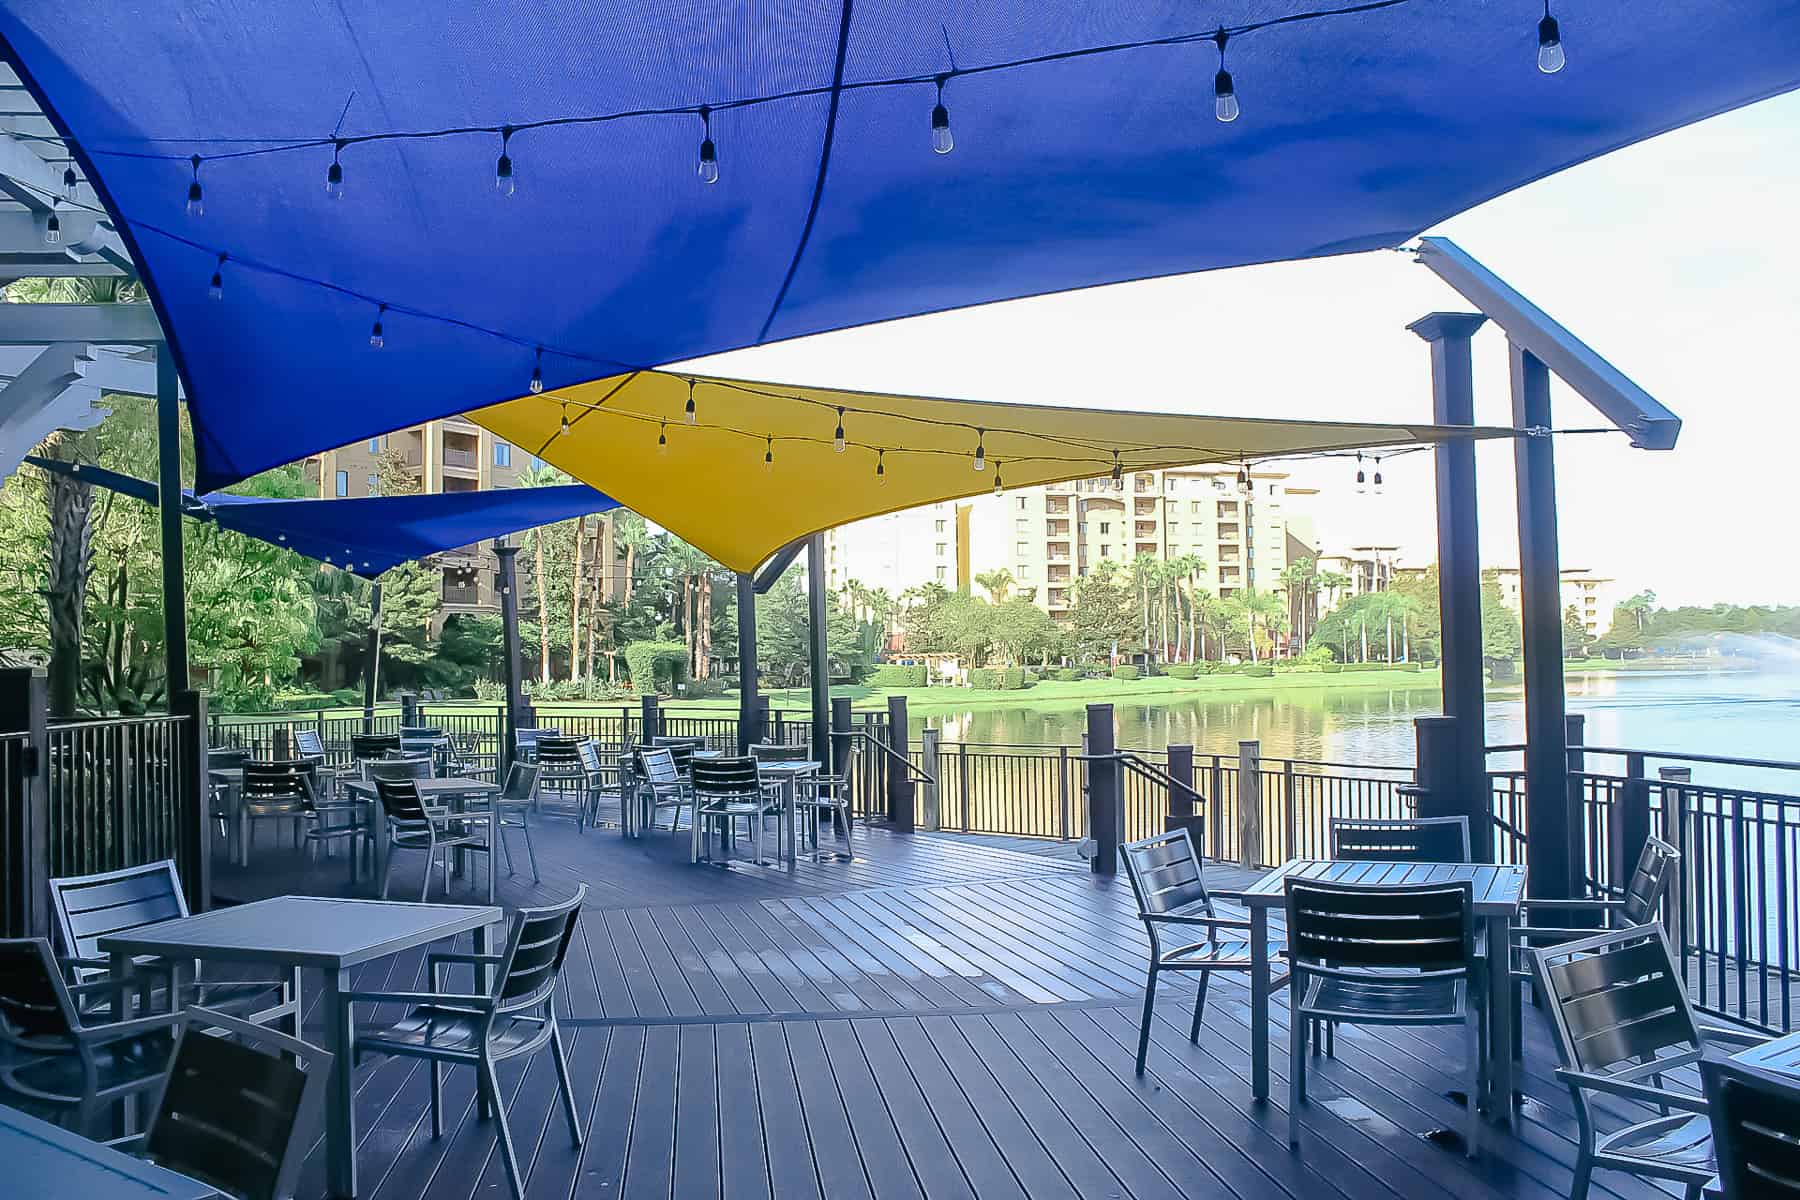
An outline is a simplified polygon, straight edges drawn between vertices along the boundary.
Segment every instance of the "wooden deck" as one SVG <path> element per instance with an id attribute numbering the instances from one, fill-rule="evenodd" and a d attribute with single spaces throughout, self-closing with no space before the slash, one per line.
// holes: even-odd
<path id="1" fill-rule="evenodd" d="M 586 1146 L 577 1152 L 557 1109 L 549 1055 L 502 1075 L 530 1197 L 982 1197 L 1377 1199 L 1543 1200 L 1568 1194 L 1574 1125 L 1540 1017 L 1527 1010 L 1525 1087 L 1530 1096 L 1518 1138 L 1494 1135 L 1475 1164 L 1421 1136 L 1461 1117 L 1445 1093 L 1460 1082 L 1456 1040 L 1430 1031 L 1342 1029 L 1336 1061 L 1320 1061 L 1300 1152 L 1285 1146 L 1285 1002 L 1275 1005 L 1274 1100 L 1262 1107 L 1250 1101 L 1247 988 L 1227 976 L 1215 981 L 1199 1046 L 1186 1042 L 1187 983 L 1165 984 L 1147 1076 L 1132 1075 L 1145 946 L 1125 880 L 1097 882 L 1066 848 L 987 839 L 858 829 L 854 862 L 803 862 L 797 869 L 689 867 L 683 840 L 662 834 L 640 843 L 547 821 L 539 834 L 543 883 L 502 876 L 501 898 L 508 906 L 564 895 L 581 879 L 593 890 L 563 983 L 563 1007 Z M 430 1138 L 425 1068 L 404 1060 L 371 1060 L 359 1070 L 356 1097 L 363 1193 L 379 1200 L 463 1200 L 507 1194 L 493 1136 L 475 1114 L 472 1072 L 449 1074 L 447 1136 Z M 220 862 L 216 889 L 227 898 L 298 889 L 304 878 L 291 852 L 265 849 L 248 873 Z M 414 953 L 369 966 L 357 988 L 424 988 L 422 956 Z M 1666 1193 L 1604 1172 L 1592 1194 L 1631 1200 Z M 341 890 L 343 859 L 304 875 L 308 891 Z M 323 1195 L 321 1156 L 313 1154 L 299 1196 Z M 416 890 L 416 867 L 395 876 Z M 1240 878 L 1220 866 L 1215 887 Z"/>

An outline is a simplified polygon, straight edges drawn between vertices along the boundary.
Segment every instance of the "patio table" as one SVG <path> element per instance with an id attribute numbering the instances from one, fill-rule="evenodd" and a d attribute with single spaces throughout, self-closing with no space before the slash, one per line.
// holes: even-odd
<path id="1" fill-rule="evenodd" d="M 1269 912 L 1285 906 L 1285 881 L 1290 878 L 1363 886 L 1398 886 L 1468 881 L 1472 884 L 1474 917 L 1486 926 L 1487 953 L 1502 957 L 1488 972 L 1489 1039 L 1486 1045 L 1488 1093 L 1484 1106 L 1489 1115 L 1510 1127 L 1513 1120 L 1514 1066 L 1510 973 L 1505 964 L 1511 925 L 1519 919 L 1527 878 L 1524 867 L 1459 863 L 1406 863 L 1292 859 L 1264 875 L 1240 895 L 1252 923 L 1251 1022 L 1253 1096 L 1259 1102 L 1268 1098 L 1269 1054 Z"/>
<path id="2" fill-rule="evenodd" d="M 180 991 L 182 970 L 195 959 L 320 970 L 324 975 L 320 1008 L 327 1048 L 334 1056 L 326 1100 L 327 1176 L 331 1195 L 354 1198 L 356 1190 L 352 1033 L 339 995 L 350 990 L 350 971 L 361 964 L 472 931 L 477 954 L 489 952 L 487 929 L 504 917 L 496 906 L 463 906 L 297 896 L 283 896 L 164 922 L 99 939 L 99 948 L 111 956 L 114 978 L 125 978 L 133 956 L 153 955 L 170 961 L 173 993 Z"/>
<path id="3" fill-rule="evenodd" d="M 78 1135 L 16 1109 L 0 1105 L 0 1162 L 5 1164 L 7 1194 L 39 1200 L 207 1200 L 218 1195 L 213 1187 Z"/>
<path id="4" fill-rule="evenodd" d="M 780 779 L 783 804 L 782 822 L 777 848 L 784 866 L 793 867 L 797 861 L 798 836 L 794 828 L 797 805 L 797 787 L 800 779 L 818 774 L 823 765 L 815 761 L 776 761 L 758 763 L 758 774 L 762 777 L 776 776 Z"/>
<path id="5" fill-rule="evenodd" d="M 486 810 L 470 811 L 469 802 L 488 802 L 500 793 L 500 787 L 488 781 L 458 776 L 415 780 L 422 804 L 435 814 L 445 812 L 476 822 L 487 822 L 491 843 L 497 835 L 491 804 Z M 377 790 L 372 780 L 346 779 L 339 785 L 344 792 L 364 802 L 368 807 L 367 829 L 376 854 L 375 870 L 378 876 L 385 870 L 388 851 L 385 821 L 380 819 Z M 488 903 L 494 903 L 495 878 L 491 861 L 488 876 Z M 463 872 L 465 852 L 459 848 L 455 856 L 455 871 L 459 875 Z"/>

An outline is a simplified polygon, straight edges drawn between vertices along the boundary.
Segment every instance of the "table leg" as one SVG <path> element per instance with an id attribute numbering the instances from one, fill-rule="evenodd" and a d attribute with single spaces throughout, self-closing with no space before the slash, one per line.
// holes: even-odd
<path id="1" fill-rule="evenodd" d="M 1261 905 L 1253 905 L 1249 908 L 1251 951 L 1251 1038 L 1253 1099 L 1265 1103 L 1269 1092 L 1269 1017 L 1270 967 L 1268 949 L 1269 908 Z"/>
<path id="2" fill-rule="evenodd" d="M 1488 1116 L 1511 1130 L 1514 1125 L 1513 1097 L 1515 1088 L 1513 1044 L 1518 1032 L 1512 1028 L 1510 941 L 1511 917 L 1497 916 L 1488 920 L 1488 1019 L 1489 1037 L 1486 1049 L 1489 1058 L 1487 1074 L 1489 1095 Z"/>
<path id="3" fill-rule="evenodd" d="M 351 988 L 349 970 L 324 970 L 321 1000 L 325 1029 L 325 1041 L 334 1057 L 326 1097 L 327 1180 L 329 1195 L 347 1200 L 357 1194 L 353 1098 L 353 1072 L 354 1030 L 340 995 Z"/>
<path id="4" fill-rule="evenodd" d="M 783 790 L 783 807 L 782 830 L 779 841 L 784 865 L 789 868 L 795 867 L 797 862 L 797 838 L 794 827 L 797 807 L 797 783 L 795 775 L 790 772 L 786 778 Z"/>
<path id="5" fill-rule="evenodd" d="M 124 981 L 132 969 L 131 956 L 115 950 L 110 955 L 109 973 L 114 985 L 111 991 L 111 997 L 113 1020 L 118 1021 L 128 1019 L 131 1014 L 128 991 Z"/>

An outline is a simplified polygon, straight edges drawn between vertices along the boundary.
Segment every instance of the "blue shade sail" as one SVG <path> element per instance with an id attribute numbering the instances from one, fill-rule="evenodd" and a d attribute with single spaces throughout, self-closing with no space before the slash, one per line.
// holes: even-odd
<path id="1" fill-rule="evenodd" d="M 431 7 L 366 0 L 241 0 L 197 8 L 190 0 L 5 0 L 0 25 L 13 59 L 121 223 L 179 357 L 191 398 L 203 491 L 333 445 L 527 394 L 536 367 L 548 389 L 762 342 L 994 300 L 1210 268 L 1389 247 L 1472 205 L 1612 148 L 1800 85 L 1800 4 L 1780 0 L 1552 0 L 1567 66 L 1541 71 L 1537 0 L 1401 0 L 1307 20 L 1293 1 L 1096 3 L 1089 0 L 800 0 L 780 5 L 704 0 L 568 4 L 494 0 Z M 1223 53 L 1242 115 L 1218 121 L 1216 21 L 1235 29 Z M 718 180 L 702 181 L 701 143 L 710 132 Z M 185 211 L 192 184 L 203 185 L 203 215 Z"/>
<path id="2" fill-rule="evenodd" d="M 618 508 L 619 502 L 583 484 L 335 500 L 266 498 L 217 492 L 183 499 L 186 514 L 373 578 L 403 563 L 484 540 Z M 76 477 L 153 505 L 158 501 L 156 484 L 94 466 L 28 456 L 25 461 L 44 469 Z"/>

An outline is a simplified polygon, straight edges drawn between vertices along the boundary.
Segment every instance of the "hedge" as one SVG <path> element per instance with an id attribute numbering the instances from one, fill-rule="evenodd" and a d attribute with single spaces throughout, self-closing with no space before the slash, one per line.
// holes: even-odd
<path id="1" fill-rule="evenodd" d="M 928 667 L 924 664 L 905 664 L 886 663 L 877 665 L 869 675 L 866 682 L 872 686 L 890 688 L 924 688 L 928 682 Z"/>
<path id="2" fill-rule="evenodd" d="M 1000 687 L 1005 690 L 1016 690 L 1023 689 L 1026 685 L 1026 673 L 1021 667 L 1009 667 L 1002 670 Z"/>
<path id="3" fill-rule="evenodd" d="M 1075 668 L 1057 668 L 1050 672 L 1051 678 L 1060 682 L 1075 682 L 1083 679 L 1083 672 Z"/>
<path id="4" fill-rule="evenodd" d="M 674 641 L 642 641 L 628 644 L 623 651 L 629 677 L 636 690 L 643 695 L 656 691 L 659 680 L 670 684 L 685 681 L 687 674 L 687 648 L 683 643 Z"/>
<path id="5" fill-rule="evenodd" d="M 1270 677 L 1275 673 L 1271 665 L 1264 663 L 1246 664 L 1240 672 L 1247 677 L 1265 678 Z"/>
<path id="6" fill-rule="evenodd" d="M 1139 668 L 1133 665 L 1121 665 L 1113 668 L 1112 673 L 1113 678 L 1121 680 L 1136 680 L 1140 678 L 1141 673 Z"/>
<path id="7" fill-rule="evenodd" d="M 291 712 L 316 711 L 338 706 L 341 702 L 329 694 L 313 692 L 277 692 L 272 699 L 278 710 Z M 359 696 L 347 703 L 360 703 Z"/>
<path id="8" fill-rule="evenodd" d="M 1166 672 L 1170 677 L 1180 680 L 1191 680 L 1196 678 L 1198 672 L 1194 664 L 1171 664 L 1166 668 Z"/>

